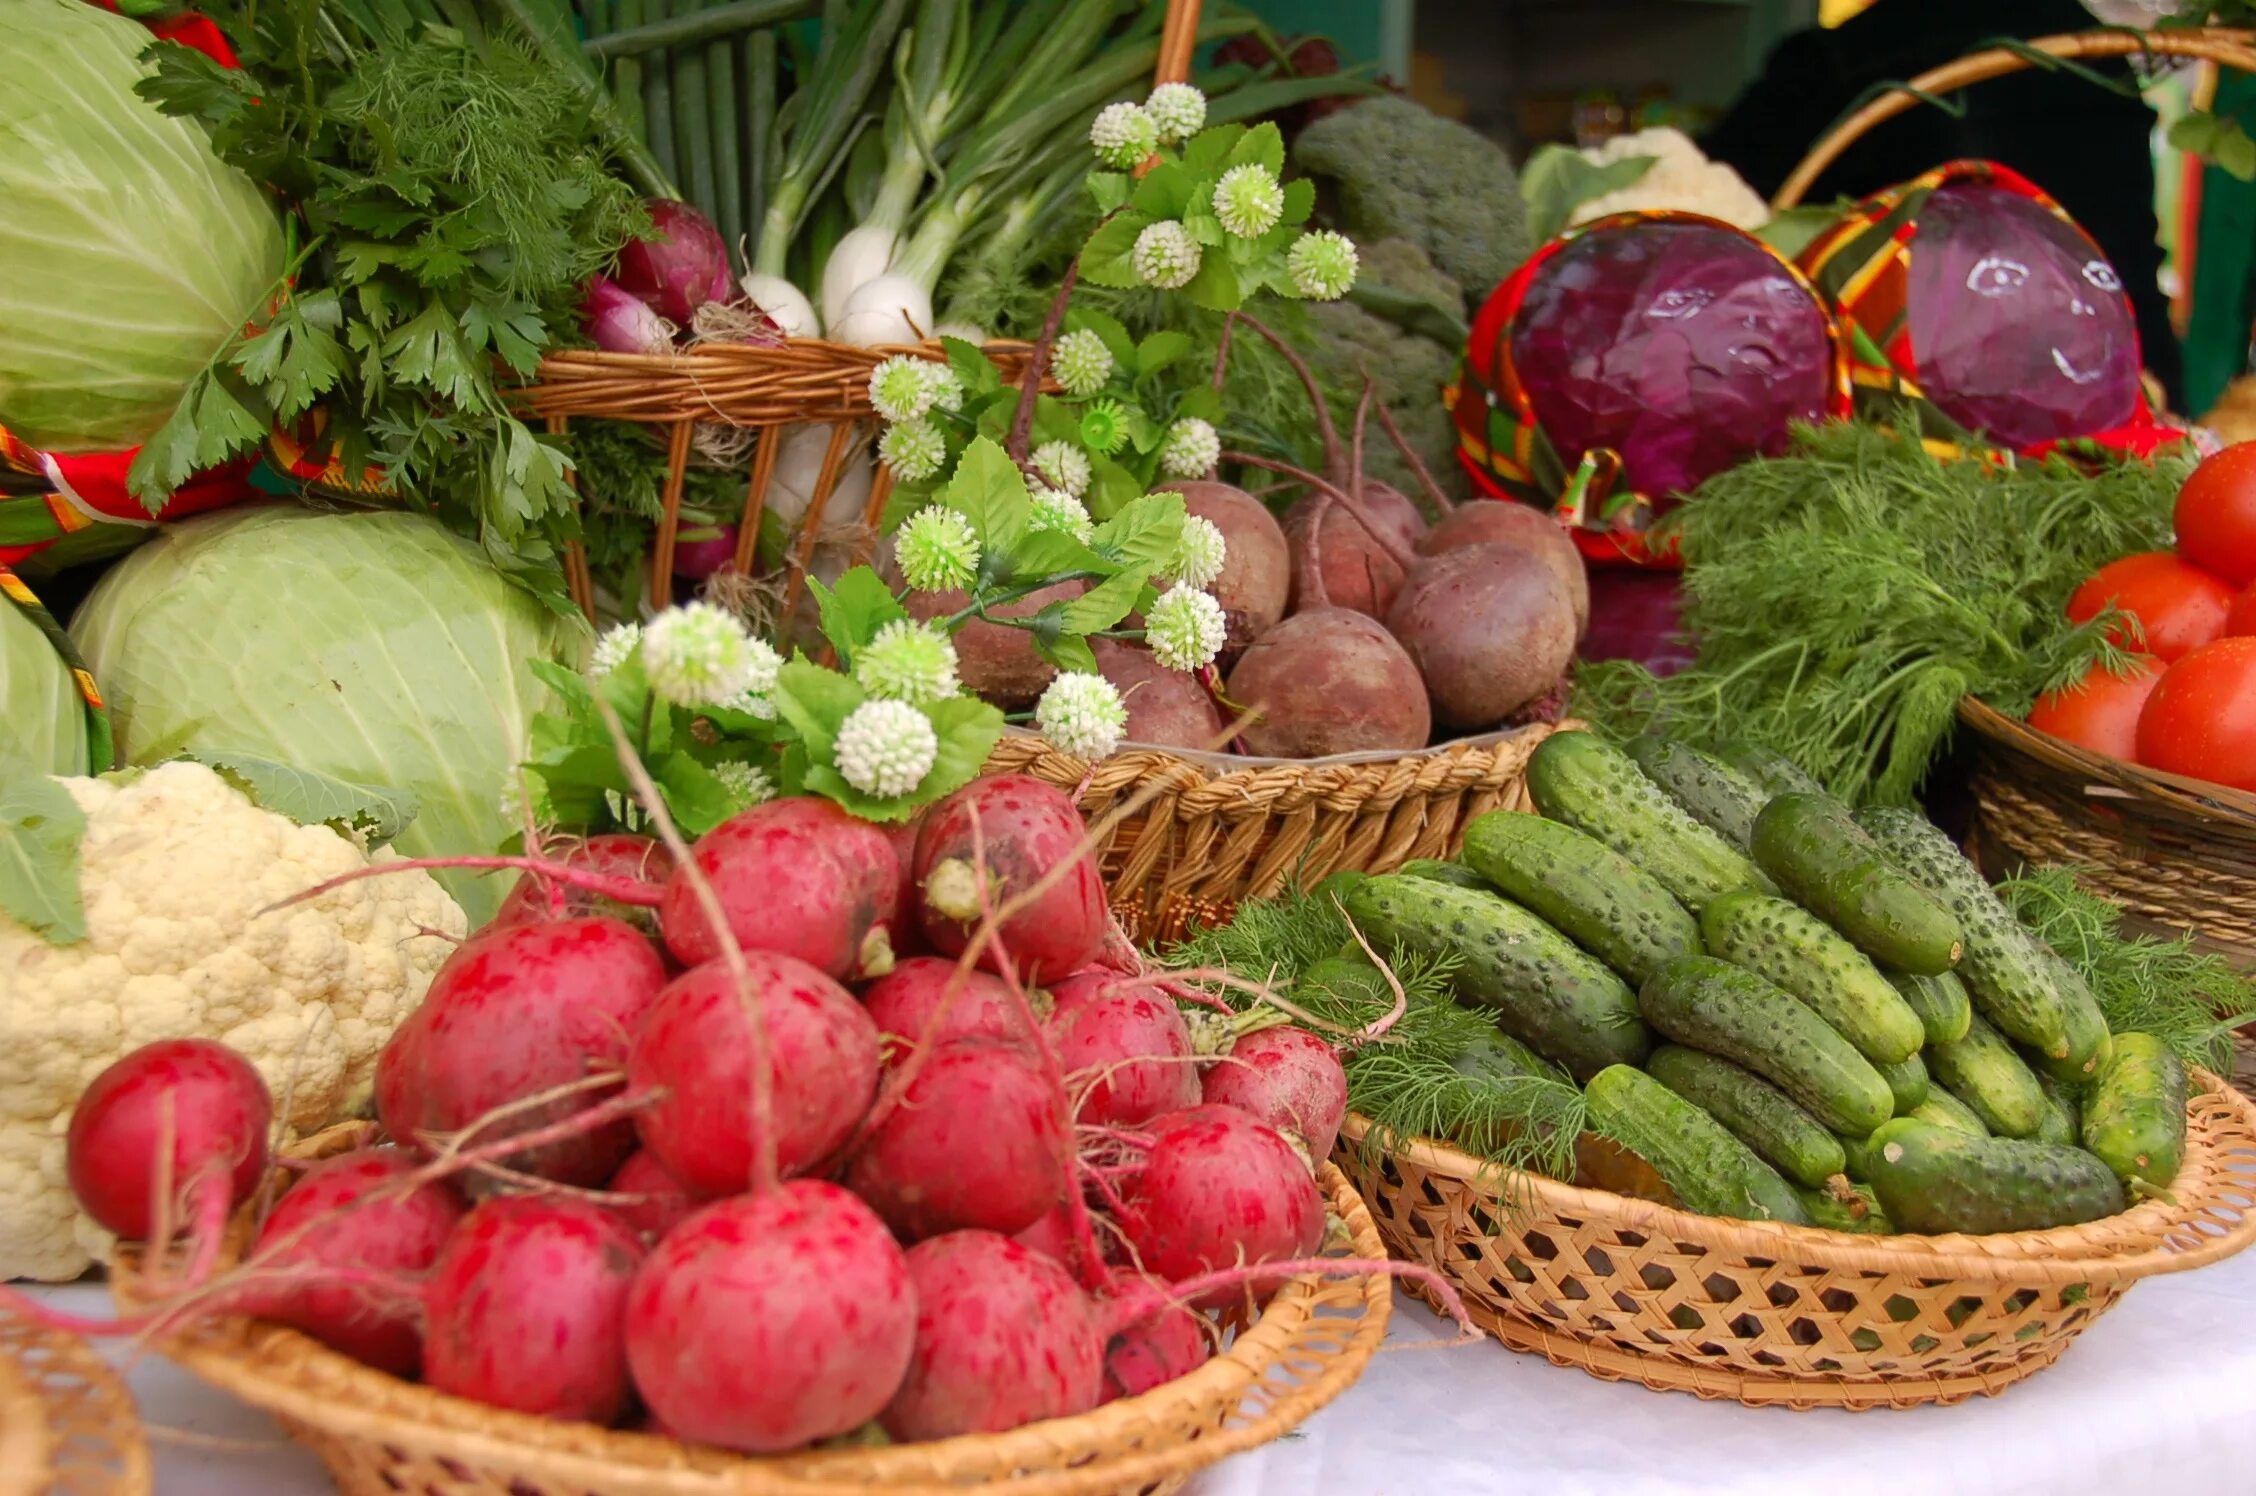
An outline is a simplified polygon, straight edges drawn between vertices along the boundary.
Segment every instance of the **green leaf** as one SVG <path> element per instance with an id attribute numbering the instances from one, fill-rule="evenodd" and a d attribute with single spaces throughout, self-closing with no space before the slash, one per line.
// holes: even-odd
<path id="1" fill-rule="evenodd" d="M 1316 194 L 1313 182 L 1306 178 L 1297 178 L 1284 184 L 1284 206 L 1279 222 L 1280 226 L 1297 226 L 1307 221 L 1315 206 Z"/>
<path id="2" fill-rule="evenodd" d="M 1178 401 L 1174 413 L 1174 419 L 1194 417 L 1218 424 L 1224 420 L 1226 413 L 1223 397 L 1208 384 L 1201 383 L 1186 390 Z"/>
<path id="3" fill-rule="evenodd" d="M 1124 465 L 1103 454 L 1091 453 L 1092 482 L 1083 499 L 1093 518 L 1103 521 L 1113 518 L 1125 506 L 1143 495 L 1147 485 Z"/>
<path id="4" fill-rule="evenodd" d="M 208 750 L 182 755 L 213 769 L 262 808 L 304 826 L 327 825 L 345 835 L 362 837 L 371 845 L 392 841 L 420 810 L 416 796 L 408 790 L 358 784 L 261 757 Z"/>
<path id="5" fill-rule="evenodd" d="M 1521 192 L 1527 204 L 1530 233 L 1539 244 L 1557 235 L 1582 203 L 1630 186 L 1642 178 L 1658 158 L 1634 155 L 1599 166 L 1570 146 L 1546 145 L 1532 154 L 1521 172 Z"/>
<path id="6" fill-rule="evenodd" d="M 919 806 L 932 803 L 971 782 L 978 775 L 1004 730 L 1004 714 L 993 705 L 975 697 L 963 696 L 936 702 L 924 708 L 939 739 L 934 766 L 912 797 Z"/>
<path id="7" fill-rule="evenodd" d="M 1025 531 L 1032 506 L 1023 475 L 998 442 L 983 436 L 968 444 L 942 497 L 945 504 L 965 516 L 980 539 L 982 550 L 1008 554 Z"/>
<path id="8" fill-rule="evenodd" d="M 2168 133 L 2168 142 L 2172 147 L 2198 155 L 2213 162 L 2229 174 L 2243 181 L 2256 180 L 2256 146 L 2237 119 L 2205 111 L 2188 114 L 2174 123 Z"/>
<path id="9" fill-rule="evenodd" d="M 1061 619 L 1066 634 L 1083 635 L 1115 626 L 1133 610 L 1146 583 L 1149 569 L 1139 565 L 1120 572 L 1093 587 L 1081 596 L 1063 603 Z"/>
<path id="10" fill-rule="evenodd" d="M 1136 349 L 1134 364 L 1139 377 L 1149 376 L 1162 370 L 1189 352 L 1194 344 L 1188 334 L 1170 329 L 1164 329 L 1147 335 Z"/>
<path id="11" fill-rule="evenodd" d="M 690 837 L 701 836 L 740 809 L 736 796 L 703 764 L 686 752 L 677 751 L 650 765 L 652 777 L 680 828 Z"/>
<path id="12" fill-rule="evenodd" d="M 1244 295 L 1236 269 L 1226 256 L 1209 252 L 1203 256 L 1198 272 L 1183 290 L 1195 305 L 1214 311 L 1236 310 L 1243 303 Z"/>
<path id="13" fill-rule="evenodd" d="M 68 945 L 85 939 L 86 929 L 80 883 L 80 844 L 85 831 L 85 816 L 65 788 L 52 778 L 33 776 L 0 787 L 0 910 L 53 944 Z"/>
<path id="14" fill-rule="evenodd" d="M 957 337 L 945 336 L 940 339 L 949 366 L 962 386 L 968 401 L 995 392 L 1001 385 L 1000 372 L 976 344 Z"/>
<path id="15" fill-rule="evenodd" d="M 1100 673 L 1094 653 L 1086 637 L 1068 634 L 1051 641 L 1037 640 L 1037 650 L 1048 661 L 1067 673 Z"/>
<path id="16" fill-rule="evenodd" d="M 1219 125 L 1203 130 L 1185 145 L 1183 153 L 1183 164 L 1188 171 L 1200 177 L 1217 176 L 1246 133 L 1246 126 L 1233 123 Z"/>
<path id="17" fill-rule="evenodd" d="M 1120 211 L 1096 229 L 1080 254 L 1080 278 L 1096 285 L 1115 288 L 1132 288 L 1140 283 L 1133 266 L 1133 247 L 1138 236 L 1153 220 L 1151 215 L 1132 208 Z"/>
<path id="18" fill-rule="evenodd" d="M 384 341 L 382 348 L 395 378 L 407 383 L 423 386 L 455 404 L 478 410 L 486 409 L 490 403 L 484 398 L 484 382 L 465 344 L 460 325 L 442 302 L 434 301 Z"/>
<path id="19" fill-rule="evenodd" d="M 1087 178 L 1087 186 L 1100 216 L 1111 213 L 1126 204 L 1132 188 L 1132 180 L 1127 174 L 1118 172 L 1093 172 Z"/>
<path id="20" fill-rule="evenodd" d="M 1179 543 L 1186 510 L 1180 493 L 1146 494 L 1123 505 L 1118 514 L 1098 527 L 1092 544 L 1099 553 L 1124 566 L 1154 569 L 1170 559 Z"/>
<path id="21" fill-rule="evenodd" d="M 872 641 L 884 625 L 910 616 L 875 571 L 867 566 L 857 566 L 841 576 L 835 588 L 827 587 L 812 575 L 807 578 L 808 587 L 817 600 L 821 631 L 838 651 L 841 667 L 851 671 L 853 656 Z"/>
<path id="22" fill-rule="evenodd" d="M 1284 145 L 1281 132 L 1275 123 L 1265 121 L 1248 130 L 1243 138 L 1235 144 L 1225 159 L 1225 168 L 1248 164 L 1262 165 L 1272 176 L 1282 176 L 1284 160 Z"/>
<path id="23" fill-rule="evenodd" d="M 1180 163 L 1163 161 L 1136 184 L 1131 196 L 1131 206 L 1154 221 L 1180 218 L 1190 203 L 1199 180 Z"/>
<path id="24" fill-rule="evenodd" d="M 1025 579 L 1082 571 L 1110 571 L 1112 566 L 1072 535 L 1062 530 L 1031 528 L 1010 554 L 1010 575 Z"/>
<path id="25" fill-rule="evenodd" d="M 1067 317 L 1069 327 L 1086 329 L 1095 332 L 1118 364 L 1124 367 L 1133 367 L 1138 356 L 1134 338 L 1118 318 L 1094 309 L 1077 309 Z"/>
<path id="26" fill-rule="evenodd" d="M 860 687 L 848 676 L 814 664 L 802 656 L 786 663 L 779 674 L 775 698 L 779 716 L 798 732 L 813 761 L 827 764 L 833 756 L 836 733 L 845 720 L 866 699 Z"/>

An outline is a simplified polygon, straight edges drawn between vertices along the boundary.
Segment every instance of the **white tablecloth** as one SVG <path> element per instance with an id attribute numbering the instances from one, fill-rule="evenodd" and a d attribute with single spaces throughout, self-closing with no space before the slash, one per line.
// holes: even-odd
<path id="1" fill-rule="evenodd" d="M 2199 1272 L 2147 1281 L 2083 1335 L 2060 1363 L 2001 1396 L 1942 1409 L 1856 1414 L 1750 1409 L 1600 1380 L 1486 1343 L 1442 1350 L 1382 1351 L 1358 1385 L 1296 1435 L 1216 1468 L 1194 1485 L 1194 1496 L 1716 1496 L 1825 1492 L 1825 1496 L 2256 1496 L 2256 1252 Z M 270 1421 L 152 1357 L 131 1368 L 129 1380 L 152 1432 L 160 1496 L 310 1496 L 328 1488 L 316 1461 L 281 1439 Z M 1391 1341 L 1429 1341 L 1445 1333 L 1433 1316 L 1399 1298 Z M 100 1312 L 106 1301 L 97 1288 L 42 1289 L 41 1296 L 83 1312 Z"/>

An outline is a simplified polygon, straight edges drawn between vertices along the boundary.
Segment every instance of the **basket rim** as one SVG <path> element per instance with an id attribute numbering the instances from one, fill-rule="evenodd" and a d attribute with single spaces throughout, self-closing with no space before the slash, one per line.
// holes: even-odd
<path id="1" fill-rule="evenodd" d="M 1961 698 L 1957 710 L 1960 721 L 2001 748 L 2036 760 L 2048 768 L 2116 789 L 2134 801 L 2149 802 L 2236 831 L 2256 835 L 2256 794 L 2103 756 L 2009 717 L 1972 695 Z"/>
<path id="2" fill-rule="evenodd" d="M 2129 1284 L 2141 1278 L 2205 1266 L 2256 1244 L 2256 1149 L 2224 1145 L 2213 1136 L 2199 1103 L 2211 1103 L 2231 1111 L 2245 1134 L 2256 1135 L 2256 1102 L 2207 1070 L 2190 1067 L 2196 1087 L 2190 1099 L 2186 1159 L 2172 1188 L 2177 1201 L 2152 1197 L 2116 1215 L 2077 1226 L 2019 1233 L 1867 1236 L 1772 1221 L 1743 1221 L 1710 1216 L 1520 1170 L 1502 1179 L 1496 1167 L 1437 1139 L 1380 1139 L 1373 1120 L 1352 1110 L 1342 1124 L 1341 1145 L 1367 1143 L 1384 1154 L 1406 1156 L 1428 1171 L 1481 1186 L 1505 1198 L 1508 1216 L 1516 1199 L 1531 1198 L 1553 1213 L 1607 1219 L 1621 1227 L 1681 1241 L 1701 1241 L 1742 1255 L 1859 1272 L 1881 1271 L 1985 1281 Z M 2232 1216 L 2230 1225 L 2218 1225 L 2212 1212 Z"/>
<path id="3" fill-rule="evenodd" d="M 1097 761 L 1049 750 L 1070 761 L 1094 765 L 1137 756 L 1181 762 L 1216 771 L 1210 777 L 1223 780 L 1235 774 L 1283 768 L 1316 769 L 1336 767 L 1353 768 L 1484 754 L 1494 757 L 1532 735 L 1543 737 L 1556 732 L 1586 730 L 1586 724 L 1571 716 L 1556 723 L 1536 722 L 1458 738 L 1412 750 L 1374 750 L 1304 758 L 1250 755 L 1123 740 L 1113 753 Z M 1001 741 L 1033 745 L 1047 742 L 1037 730 L 1007 724 Z"/>
<path id="4" fill-rule="evenodd" d="M 152 1488 L 152 1461 L 134 1401 L 116 1370 L 80 1335 L 47 1328 L 17 1309 L 0 1304 L 0 1492 L 7 1496 L 46 1496 L 51 1491 L 91 1489 L 98 1474 L 103 1488 L 127 1496 L 139 1496 Z M 21 1352 L 35 1346 L 44 1354 L 44 1367 L 35 1367 Z"/>

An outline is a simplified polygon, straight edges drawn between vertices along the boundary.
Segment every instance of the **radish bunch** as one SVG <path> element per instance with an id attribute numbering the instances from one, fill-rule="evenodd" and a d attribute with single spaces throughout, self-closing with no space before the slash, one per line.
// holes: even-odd
<path id="1" fill-rule="evenodd" d="M 1258 1030 L 1221 1058 L 1198 1053 L 1171 983 L 1122 950 L 1081 818 L 1064 795 L 1034 780 L 983 778 L 934 807 L 912 834 L 890 835 L 816 799 L 770 801 L 721 824 L 680 857 L 608 844 L 597 861 L 541 869 L 551 883 L 459 947 L 383 1057 L 377 1107 L 387 1139 L 312 1167 L 267 1212 L 241 1267 L 214 1273 L 220 1227 L 266 1178 L 268 1099 L 255 1071 L 204 1040 L 150 1046 L 98 1078 L 71 1129 L 72 1184 L 100 1221 L 144 1242 L 158 1317 L 224 1312 L 281 1320 L 374 1367 L 490 1404 L 568 1420 L 647 1423 L 683 1439 L 749 1452 L 785 1451 L 876 1424 L 897 1440 L 997 1431 L 1144 1391 L 1201 1364 L 1222 1331 L 1205 1310 L 1260 1296 L 1322 1249 L 1327 1211 L 1311 1167 L 1337 1134 L 1345 1083 L 1330 1047 L 1298 1031 Z M 655 932 L 605 909 L 656 913 Z"/>

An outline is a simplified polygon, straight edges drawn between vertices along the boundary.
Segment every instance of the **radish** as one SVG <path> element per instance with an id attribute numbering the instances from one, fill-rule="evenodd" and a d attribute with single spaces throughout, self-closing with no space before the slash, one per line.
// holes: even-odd
<path id="1" fill-rule="evenodd" d="M 1070 1139 L 1056 1085 L 1024 1048 L 987 1040 L 961 1039 L 937 1045 L 924 1059 L 899 1103 L 877 1120 L 848 1168 L 845 1181 L 904 1238 L 913 1240 L 957 1230 L 980 1229 L 1008 1235 L 1026 1229 L 1060 1202 L 1068 1188 L 1064 1170 Z"/>
<path id="2" fill-rule="evenodd" d="M 1037 1420 L 1078 1414 L 1098 1405 L 1103 1388 L 1104 1352 L 1092 1303 L 1060 1263 L 992 1232 L 967 1230 L 934 1237 L 909 1250 L 906 1262 L 916 1301 L 915 1343 L 905 1379 L 881 1416 L 882 1427 L 895 1440 L 914 1441 L 1005 1431 Z"/>
<path id="3" fill-rule="evenodd" d="M 80 1207 L 101 1227 L 128 1241 L 150 1241 L 160 1223 L 183 1217 L 194 1249 L 188 1281 L 200 1282 L 216 1252 L 230 1212 L 257 1187 L 265 1172 L 273 1105 L 265 1083 L 254 1066 L 230 1048 L 209 1039 L 161 1040 L 132 1051 L 103 1070 L 83 1092 L 69 1120 L 65 1150 L 68 1183 Z"/>
<path id="4" fill-rule="evenodd" d="M 1094 636 L 1089 640 L 1101 674 L 1118 688 L 1128 712 L 1126 742 L 1213 751 L 1225 745 L 1228 736 L 1226 719 L 1198 676 L 1162 667 L 1148 647 Z"/>
<path id="5" fill-rule="evenodd" d="M 917 1309 L 904 1252 L 866 1204 L 834 1184 L 802 1178 L 762 1194 L 717 1201 L 680 1224 L 652 1251 L 637 1273 L 626 1306 L 626 1347 L 636 1386 L 656 1419 L 679 1438 L 758 1454 L 792 1449 L 860 1427 L 879 1414 L 900 1386 L 916 1341 Z"/>
<path id="6" fill-rule="evenodd" d="M 1198 1103 L 1201 1091 L 1189 1028 L 1176 1004 L 1159 987 L 1100 968 L 1071 976 L 1051 989 L 1057 1007 L 1048 1023 L 1049 1037 L 1070 1092 L 1079 1098 L 1074 1114 L 1077 1123 L 1131 1126 Z"/>
<path id="7" fill-rule="evenodd" d="M 1027 775 L 1001 775 L 976 780 L 935 805 L 917 844 L 917 866 L 925 934 L 942 953 L 962 954 L 982 919 L 982 891 L 992 914 L 1047 880 L 1043 892 L 1001 920 L 979 957 L 980 964 L 1001 972 L 1007 959 L 1024 982 L 1037 983 L 1071 973 L 1090 963 L 1102 949 L 1109 917 L 1102 878 L 1080 814 L 1065 794 Z"/>
<path id="8" fill-rule="evenodd" d="M 915 847 L 925 818 L 920 814 L 904 822 L 888 823 L 880 827 L 894 853 L 899 875 L 890 915 L 883 923 L 892 954 L 897 962 L 926 950 L 920 922 L 920 902 L 916 880 Z"/>
<path id="9" fill-rule="evenodd" d="M 610 1193 L 645 1197 L 633 1203 L 613 1203 L 609 1208 L 645 1241 L 656 1241 L 706 1202 L 692 1192 L 646 1147 L 631 1154 L 607 1185 Z"/>
<path id="10" fill-rule="evenodd" d="M 629 1230 L 610 1211 L 568 1198 L 522 1196 L 485 1201 L 459 1223 L 433 1267 L 426 1287 L 427 1323 L 423 1361 L 424 1379 L 434 1388 L 493 1406 L 562 1419 L 609 1423 L 624 1413 L 632 1396 L 625 1351 L 625 1304 L 644 1250 Z"/>
<path id="11" fill-rule="evenodd" d="M 1143 1166 L 1124 1188 L 1121 1227 L 1141 1266 L 1171 1283 L 1234 1266 L 1307 1258 L 1323 1240 L 1325 1207 L 1308 1166 L 1281 1134 L 1233 1107 L 1206 1105 L 1158 1120 L 1150 1129 L 1152 1141 Z M 1211 1289 L 1191 1300 L 1198 1307 L 1220 1307 L 1236 1300 L 1244 1290 L 1227 1286 Z"/>
<path id="12" fill-rule="evenodd" d="M 1211 1322 L 1194 1310 L 1171 1303 L 1112 1331 L 1105 1348 L 1103 1402 L 1140 1394 L 1186 1374 L 1203 1364 L 1212 1354 Z M 1101 1304 L 1101 1311 L 1111 1311 L 1120 1297 L 1142 1304 L 1152 1290 L 1165 1288 L 1138 1274 L 1121 1274 Z"/>
<path id="13" fill-rule="evenodd" d="M 1266 1125 L 1301 1137 L 1313 1159 L 1323 1159 L 1331 1154 L 1347 1104 L 1347 1084 L 1341 1062 L 1331 1046 L 1307 1031 L 1281 1024 L 1243 1035 L 1204 1075 L 1201 1088 L 1204 1102 L 1236 1106 Z"/>
<path id="14" fill-rule="evenodd" d="M 674 980 L 656 997 L 635 1038 L 627 1066 L 631 1092 L 663 1088 L 665 1094 L 635 1119 L 644 1146 L 691 1191 L 711 1195 L 738 1193 L 750 1184 L 757 1142 L 751 1111 L 753 1037 L 748 1028 L 747 1000 L 756 1008 L 770 1059 L 770 1110 L 777 1167 L 786 1175 L 811 1169 L 844 1143 L 869 1106 L 879 1078 L 878 1028 L 849 992 L 807 963 L 773 951 L 746 950 L 751 991 L 741 996 L 725 962 L 709 962 Z"/>
<path id="15" fill-rule="evenodd" d="M 666 981 L 665 965 L 650 941 L 630 924 L 604 916 L 583 916 L 486 930 L 459 947 L 438 972 L 420 1007 L 395 1033 L 379 1060 L 376 1082 L 377 1107 L 387 1133 L 404 1144 L 418 1145 L 423 1133 L 455 1133 L 497 1109 L 624 1066 L 631 1037 Z M 507 1160 L 508 1167 L 571 1185 L 594 1186 L 607 1180 L 635 1145 L 632 1124 L 624 1120 Z M 589 1105 L 588 1095 L 575 1093 L 514 1114 L 481 1137 L 490 1141 L 552 1122 Z"/>
<path id="16" fill-rule="evenodd" d="M 1013 1235 L 1012 1239 L 1028 1249 L 1045 1255 L 1069 1267 L 1075 1262 L 1070 1207 L 1062 1198 L 1059 1203 L 1029 1226 Z"/>
<path id="17" fill-rule="evenodd" d="M 595 914 L 610 915 L 655 934 L 655 910 L 621 904 L 589 889 L 559 884 L 535 872 L 520 878 L 485 929 Z M 543 852 L 562 866 L 655 884 L 664 882 L 672 871 L 672 858 L 661 843 L 649 837 L 623 833 L 606 833 L 579 841 L 547 843 Z"/>
<path id="18" fill-rule="evenodd" d="M 840 980 L 879 974 L 890 968 L 891 953 L 883 927 L 893 915 L 900 884 L 899 866 L 885 833 L 827 800 L 804 796 L 769 801 L 733 816 L 697 840 L 692 855 L 717 894 L 734 937 L 745 950 L 767 950 L 795 957 Z M 714 961 L 721 951 L 718 937 L 700 909 L 685 873 L 677 867 L 668 881 L 660 915 L 667 947 L 685 967 Z"/>
<path id="19" fill-rule="evenodd" d="M 862 993 L 863 1006 L 886 1040 L 889 1058 L 919 1044 L 974 1037 L 1016 1043 L 1022 1036 L 1011 991 L 1001 979 L 976 969 L 964 973 L 960 986 L 943 1015 L 939 1009 L 957 969 L 956 960 L 916 956 L 898 964 L 892 972 L 869 985 Z M 1042 999 L 1038 992 L 1028 996 L 1039 1004 Z"/>
<path id="20" fill-rule="evenodd" d="M 1345 608 L 1314 608 L 1296 613 L 1256 640 L 1229 673 L 1225 695 L 1257 716 L 1240 734 L 1249 753 L 1303 759 L 1352 752 L 1408 750 L 1425 746 L 1433 729 L 1427 690 L 1413 660 L 1380 622 Z"/>
<path id="21" fill-rule="evenodd" d="M 1553 687 L 1574 656 L 1576 629 L 1572 604 L 1555 571 L 1541 556 L 1517 546 L 1491 543 L 1454 548 L 1420 561 L 1406 578 L 1385 623 L 1420 670 L 1437 721 L 1446 727 L 1475 730 L 1490 728 Z"/>

